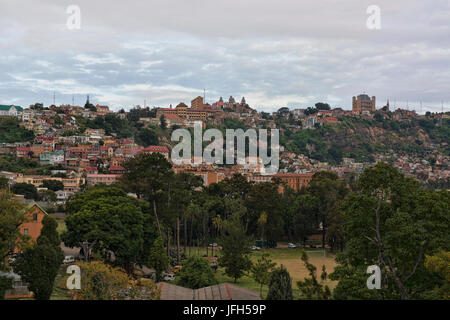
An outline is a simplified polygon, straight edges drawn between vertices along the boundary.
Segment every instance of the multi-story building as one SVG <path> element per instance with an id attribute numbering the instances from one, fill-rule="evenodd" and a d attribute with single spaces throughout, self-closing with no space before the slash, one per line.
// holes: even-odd
<path id="1" fill-rule="evenodd" d="M 65 192 L 66 191 L 78 191 L 85 182 L 85 178 L 81 176 L 77 176 L 65 178 L 48 176 L 34 175 L 21 175 L 16 178 L 16 183 L 23 183 L 32 184 L 36 187 L 40 187 L 43 183 L 44 180 L 54 180 L 63 182 Z"/>
<path id="2" fill-rule="evenodd" d="M 202 109 L 204 105 L 203 97 L 199 96 L 197 97 L 191 101 L 191 109 Z"/>
<path id="3" fill-rule="evenodd" d="M 113 174 L 87 174 L 87 185 L 92 186 L 98 184 L 103 184 L 110 185 L 117 182 L 120 176 L 121 175 Z"/>
<path id="4" fill-rule="evenodd" d="M 22 107 L 13 105 L 0 105 L 0 117 L 20 117 L 23 111 Z"/>
<path id="5" fill-rule="evenodd" d="M 56 150 L 55 152 L 51 152 L 45 153 L 39 155 L 40 161 L 40 163 L 44 165 L 51 164 L 51 165 L 62 164 L 64 163 L 64 151 L 60 150 Z"/>
<path id="6" fill-rule="evenodd" d="M 376 97 L 374 96 L 373 95 L 371 99 L 367 94 L 362 94 L 355 97 L 355 95 L 352 99 L 352 110 L 354 114 L 369 113 L 377 111 L 376 110 Z"/>
<path id="7" fill-rule="evenodd" d="M 155 153 L 159 153 L 163 155 L 168 161 L 169 157 L 169 154 L 170 152 L 167 146 L 149 146 L 147 147 L 142 149 L 141 152 L 146 153 L 151 153 L 149 154 Z"/>

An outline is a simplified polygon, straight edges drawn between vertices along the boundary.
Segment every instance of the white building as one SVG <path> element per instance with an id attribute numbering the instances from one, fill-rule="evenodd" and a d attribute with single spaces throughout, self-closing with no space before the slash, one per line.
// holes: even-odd
<path id="1" fill-rule="evenodd" d="M 0 105 L 0 116 L 7 117 L 20 117 L 23 111 L 22 107 L 18 106 L 10 105 Z"/>

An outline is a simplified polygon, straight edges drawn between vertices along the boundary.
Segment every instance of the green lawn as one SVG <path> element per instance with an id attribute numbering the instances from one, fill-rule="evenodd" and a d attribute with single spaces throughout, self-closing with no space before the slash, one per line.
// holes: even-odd
<path id="1" fill-rule="evenodd" d="M 67 230 L 67 228 L 64 220 L 59 218 L 55 218 L 55 220 L 56 220 L 58 224 L 57 229 L 58 234 L 60 235 Z"/>
<path id="2" fill-rule="evenodd" d="M 72 294 L 70 290 L 66 289 L 66 285 L 65 282 L 67 278 L 68 274 L 66 274 L 67 266 L 67 265 L 62 264 L 57 276 L 55 280 L 54 287 L 50 300 L 71 300 L 72 296 Z"/>
<path id="3" fill-rule="evenodd" d="M 264 252 L 269 253 L 270 257 L 277 265 L 283 264 L 287 269 L 291 275 L 294 298 L 299 297 L 299 291 L 297 285 L 297 281 L 309 276 L 308 272 L 300 258 L 301 256 L 302 249 L 298 248 L 274 248 L 270 249 L 265 249 Z M 307 249 L 306 251 L 310 259 L 310 263 L 314 264 L 317 269 L 317 276 L 320 277 L 322 265 L 325 265 L 328 274 L 332 272 L 336 264 L 334 260 L 336 256 L 327 250 L 325 252 L 321 249 Z M 245 276 L 237 280 L 236 285 L 254 290 L 259 292 L 259 285 L 249 276 Z M 219 268 L 216 273 L 216 278 L 219 283 L 228 282 L 234 284 L 234 279 L 225 275 L 224 274 L 224 268 Z M 205 248 L 191 248 L 191 254 L 196 254 L 203 256 L 206 252 Z M 263 253 L 261 249 L 260 251 L 253 251 L 251 254 L 252 261 L 256 261 Z M 336 286 L 336 282 L 327 279 L 326 284 L 332 289 Z M 268 290 L 267 286 L 263 286 L 263 298 L 267 295 Z M 211 256 L 211 251 L 208 252 Z"/>

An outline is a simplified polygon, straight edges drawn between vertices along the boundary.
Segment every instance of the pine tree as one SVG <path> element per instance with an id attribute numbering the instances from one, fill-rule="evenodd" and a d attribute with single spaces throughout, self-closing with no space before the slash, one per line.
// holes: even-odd
<path id="1" fill-rule="evenodd" d="M 269 285 L 269 291 L 266 300 L 293 300 L 292 283 L 290 275 L 286 268 L 281 264 L 280 267 L 274 270 L 272 273 Z"/>

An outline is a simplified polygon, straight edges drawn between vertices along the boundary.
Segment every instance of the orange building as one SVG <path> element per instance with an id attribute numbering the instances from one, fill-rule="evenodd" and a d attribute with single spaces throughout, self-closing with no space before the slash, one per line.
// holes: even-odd
<path id="1" fill-rule="evenodd" d="M 159 153 L 163 155 L 168 161 L 170 152 L 167 146 L 148 146 L 148 147 L 141 149 L 141 151 L 140 152 L 152 154 L 153 153 Z"/>
<path id="2" fill-rule="evenodd" d="M 306 187 L 310 185 L 309 184 L 312 178 L 313 174 L 307 174 L 287 173 L 279 173 L 272 176 L 273 178 L 277 178 L 286 183 L 287 186 L 295 190 L 296 191 L 300 190 L 302 187 Z"/>
<path id="3" fill-rule="evenodd" d="M 272 182 L 275 178 L 279 179 L 283 182 L 289 187 L 297 191 L 304 187 L 309 186 L 313 174 L 308 174 L 286 173 L 280 173 L 272 175 L 247 175 L 247 181 L 257 183 Z M 279 192 L 283 192 L 283 186 L 280 186 Z"/>
<path id="4" fill-rule="evenodd" d="M 38 237 L 39 237 L 43 226 L 42 222 L 44 218 L 47 214 L 44 209 L 42 209 L 39 205 L 35 203 L 31 203 L 25 210 L 25 215 L 24 213 L 25 221 L 19 226 L 19 231 L 21 234 L 29 236 L 33 242 L 36 242 Z M 16 247 L 15 251 L 17 252 L 18 250 Z"/>
<path id="5" fill-rule="evenodd" d="M 191 102 L 191 109 L 199 109 L 203 108 L 204 103 L 203 98 L 204 97 L 199 96 L 197 97 L 193 100 Z"/>
<path id="6" fill-rule="evenodd" d="M 50 153 L 48 152 L 53 152 L 53 144 L 33 144 L 30 149 L 30 150 L 33 154 L 33 156 L 37 157 L 41 154 Z"/>

